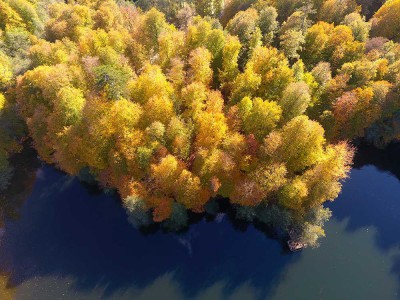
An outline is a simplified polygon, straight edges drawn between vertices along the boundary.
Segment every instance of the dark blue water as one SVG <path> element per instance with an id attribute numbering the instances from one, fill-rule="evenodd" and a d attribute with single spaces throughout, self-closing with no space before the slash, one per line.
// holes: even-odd
<path id="1" fill-rule="evenodd" d="M 124 211 L 116 197 L 96 192 L 49 166 L 42 166 L 35 172 L 36 176 L 26 188 L 30 194 L 23 193 L 24 201 L 18 209 L 19 216 L 6 219 L 0 246 L 0 269 L 3 275 L 0 281 L 0 299 L 63 299 L 291 299 L 399 299 L 400 273 L 400 193 L 399 169 L 394 166 L 400 166 L 399 147 L 392 147 L 385 151 L 365 148 L 357 155 L 355 165 L 350 178 L 344 185 L 342 195 L 330 206 L 334 215 L 326 226 L 326 236 L 318 249 L 307 249 L 298 253 L 291 253 L 278 241 L 272 239 L 251 226 L 245 231 L 237 230 L 223 214 L 213 221 L 201 220 L 182 234 L 169 234 L 158 231 L 146 234 L 140 232 L 131 226 Z"/>

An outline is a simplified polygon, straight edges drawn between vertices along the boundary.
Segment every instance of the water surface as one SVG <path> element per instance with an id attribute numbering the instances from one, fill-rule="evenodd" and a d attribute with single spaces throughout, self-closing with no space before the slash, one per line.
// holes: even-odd
<path id="1" fill-rule="evenodd" d="M 399 299 L 400 275 L 400 192 L 399 170 L 400 162 L 396 154 L 400 149 L 397 145 L 384 151 L 364 147 L 359 151 L 350 178 L 344 185 L 342 193 L 336 201 L 329 205 L 334 215 L 326 226 L 327 237 L 322 240 L 319 248 L 292 254 L 280 243 L 251 226 L 244 231 L 233 226 L 226 216 L 220 215 L 214 221 L 200 220 L 183 234 L 169 234 L 158 231 L 146 234 L 140 232 L 131 226 L 116 197 L 96 192 L 48 165 L 24 169 L 34 176 L 25 176 L 24 189 L 14 189 L 7 202 L 14 197 L 20 200 L 15 208 L 10 204 L 2 211 L 6 218 L 0 245 L 0 299 L 34 300 L 75 299 L 301 299 Z"/>

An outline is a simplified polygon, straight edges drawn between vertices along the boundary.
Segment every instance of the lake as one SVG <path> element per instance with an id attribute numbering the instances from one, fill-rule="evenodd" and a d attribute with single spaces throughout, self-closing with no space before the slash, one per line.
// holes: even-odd
<path id="1" fill-rule="evenodd" d="M 385 150 L 363 147 L 358 151 L 350 178 L 344 184 L 342 193 L 335 202 L 328 204 L 334 215 L 325 227 L 326 235 L 319 248 L 290 253 L 282 242 L 276 241 L 250 225 L 246 229 L 235 227 L 226 215 L 221 214 L 214 220 L 199 219 L 185 233 L 175 234 L 158 231 L 143 233 L 131 226 L 117 197 L 96 191 L 50 166 L 42 165 L 33 158 L 24 160 L 21 156 L 16 159 L 18 185 L 13 186 L 9 195 L 0 203 L 3 219 L 0 244 L 0 299 L 34 300 L 61 299 L 254 299 L 400 299 L 400 146 L 392 146 Z"/>

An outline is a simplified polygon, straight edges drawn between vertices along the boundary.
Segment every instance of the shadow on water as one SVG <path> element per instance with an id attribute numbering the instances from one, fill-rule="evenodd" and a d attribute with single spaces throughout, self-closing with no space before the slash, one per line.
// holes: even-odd
<path id="1" fill-rule="evenodd" d="M 178 235 L 164 233 L 159 230 L 151 234 L 143 234 L 131 226 L 124 211 L 116 197 L 98 193 L 86 188 L 76 180 L 48 166 L 39 168 L 36 174 L 37 178 L 31 194 L 21 210 L 21 219 L 7 221 L 0 251 L 0 270 L 11 274 L 8 285 L 17 286 L 31 279 L 39 277 L 53 276 L 59 278 L 73 278 L 73 288 L 86 291 L 101 287 L 108 296 L 122 292 L 133 287 L 141 289 L 152 285 L 158 278 L 171 274 L 186 297 L 198 295 L 211 286 L 219 282 L 224 282 L 223 293 L 230 296 L 239 285 L 248 284 L 258 292 L 260 297 L 267 295 L 279 280 L 286 265 L 297 260 L 301 254 L 291 255 L 278 243 L 250 225 L 245 228 L 232 225 L 227 216 L 221 214 L 213 221 L 202 219 L 191 225 L 188 231 Z"/>
<path id="2" fill-rule="evenodd" d="M 1 192 L 0 197 L 0 228 L 3 227 L 5 219 L 11 219 L 15 220 L 19 219 L 20 210 L 32 190 L 36 177 L 36 171 L 40 166 L 40 162 L 37 158 L 36 152 L 31 147 L 24 147 L 22 152 L 16 154 L 11 158 L 10 162 L 14 169 L 14 173 L 9 186 L 6 190 Z"/>
<path id="3" fill-rule="evenodd" d="M 367 226 L 372 225 L 377 229 L 379 233 L 377 241 L 380 247 L 387 249 L 395 245 L 400 244 L 400 186 L 399 182 L 400 178 L 400 144 L 390 145 L 387 149 L 383 150 L 368 146 L 361 146 L 358 150 L 355 158 L 350 180 L 345 183 L 342 193 L 346 193 L 346 199 L 340 198 L 329 206 L 334 212 L 334 217 L 340 220 L 349 217 L 348 229 L 351 230 Z M 376 173 L 376 168 L 380 171 Z M 346 200 L 346 204 L 341 202 Z"/>
<path id="4" fill-rule="evenodd" d="M 360 169 L 365 166 L 372 165 L 382 172 L 387 172 L 393 175 L 400 180 L 400 142 L 395 144 L 390 144 L 387 148 L 383 149 L 379 149 L 372 146 L 362 145 L 357 149 L 357 153 L 354 159 L 353 169 Z"/>

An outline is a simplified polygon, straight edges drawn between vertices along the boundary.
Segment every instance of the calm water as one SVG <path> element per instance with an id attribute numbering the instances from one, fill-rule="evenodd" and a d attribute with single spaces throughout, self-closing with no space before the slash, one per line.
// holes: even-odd
<path id="1" fill-rule="evenodd" d="M 250 226 L 245 231 L 236 229 L 223 214 L 210 223 L 202 219 L 183 234 L 167 234 L 160 232 L 145 234 L 139 232 L 129 224 L 124 211 L 115 197 L 95 192 L 49 166 L 24 166 L 19 175 L 25 188 L 16 188 L 2 205 L 6 219 L 0 244 L 0 299 L 36 300 L 61 299 L 275 299 L 400 299 L 400 175 L 400 170 L 393 166 L 400 166 L 400 146 L 384 151 L 365 148 L 357 155 L 355 166 L 338 199 L 330 205 L 334 215 L 326 227 L 326 236 L 319 249 L 308 249 L 298 253 L 290 254 L 282 244 Z"/>

